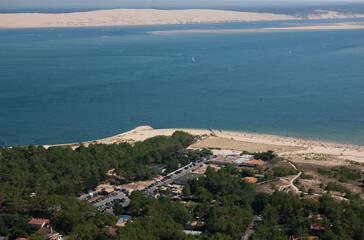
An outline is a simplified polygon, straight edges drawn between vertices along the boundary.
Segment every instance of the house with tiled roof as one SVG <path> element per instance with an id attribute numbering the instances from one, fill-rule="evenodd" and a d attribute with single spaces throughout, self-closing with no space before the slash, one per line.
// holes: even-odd
<path id="1" fill-rule="evenodd" d="M 240 166 L 247 167 L 256 167 L 261 165 L 265 163 L 264 161 L 260 160 L 252 159 L 254 160 L 250 160 L 244 161 L 240 164 Z"/>
<path id="2" fill-rule="evenodd" d="M 49 240 L 63 240 L 63 239 L 62 235 L 57 232 L 50 227 L 51 228 L 41 228 L 37 231 L 40 232 L 44 232 Z"/>
<path id="3" fill-rule="evenodd" d="M 324 232 L 327 228 L 317 224 L 313 224 L 311 225 L 310 226 L 310 231 L 315 233 Z"/>
<path id="4" fill-rule="evenodd" d="M 250 183 L 255 183 L 259 180 L 257 178 L 253 177 L 245 177 L 242 179 Z"/>
<path id="5" fill-rule="evenodd" d="M 32 218 L 28 223 L 29 225 L 41 228 L 44 227 L 49 227 L 50 221 L 49 219 L 42 219 L 36 218 Z"/>

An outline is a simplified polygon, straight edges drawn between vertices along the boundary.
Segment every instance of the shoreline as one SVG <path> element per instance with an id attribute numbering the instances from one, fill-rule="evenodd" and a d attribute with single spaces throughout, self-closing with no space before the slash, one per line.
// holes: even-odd
<path id="1" fill-rule="evenodd" d="M 300 138 L 289 137 L 273 135 L 243 132 L 212 130 L 215 133 L 216 137 L 227 140 L 233 140 L 239 143 L 245 143 L 262 144 L 275 146 L 300 147 L 300 149 L 279 153 L 282 154 L 318 154 L 331 155 L 343 159 L 364 163 L 364 146 L 315 140 Z M 149 138 L 157 136 L 170 136 L 176 131 L 184 131 L 193 135 L 208 136 L 213 132 L 207 129 L 192 129 L 180 128 L 158 129 L 154 129 L 149 126 L 141 126 L 131 130 L 117 135 L 106 138 L 90 141 L 82 142 L 86 147 L 91 143 L 100 143 L 109 144 L 127 142 L 132 144 L 138 141 L 143 141 Z M 45 149 L 52 146 L 70 146 L 73 148 L 79 147 L 79 143 L 71 143 L 67 144 L 44 145 Z M 225 150 L 234 150 L 226 146 Z"/>

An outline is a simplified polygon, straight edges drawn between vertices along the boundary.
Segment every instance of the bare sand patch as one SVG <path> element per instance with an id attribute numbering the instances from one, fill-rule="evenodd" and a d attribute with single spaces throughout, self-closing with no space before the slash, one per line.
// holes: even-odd
<path id="1" fill-rule="evenodd" d="M 290 152 L 307 149 L 306 148 L 297 146 L 289 146 L 269 144 L 260 143 L 243 141 L 220 137 L 209 137 L 202 140 L 192 145 L 191 144 L 191 148 L 217 148 L 234 150 L 252 152 L 250 153 L 257 152 L 263 152 L 271 150 L 277 153 L 286 152 Z"/>

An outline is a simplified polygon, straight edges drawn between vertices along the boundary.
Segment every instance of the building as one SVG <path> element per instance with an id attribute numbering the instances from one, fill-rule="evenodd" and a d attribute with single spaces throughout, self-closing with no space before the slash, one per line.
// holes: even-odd
<path id="1" fill-rule="evenodd" d="M 256 167 L 261 165 L 264 164 L 264 161 L 260 160 L 256 160 L 254 159 L 252 160 L 248 160 L 243 162 L 238 166 L 247 167 Z"/>
<path id="2" fill-rule="evenodd" d="M 51 228 L 41 228 L 37 231 L 40 232 L 44 232 L 49 240 L 63 240 L 63 239 L 62 235 L 57 232 L 50 227 Z"/>
<path id="3" fill-rule="evenodd" d="M 102 194 L 105 195 L 109 195 L 113 193 L 114 192 L 114 188 L 109 188 L 102 190 Z"/>
<path id="4" fill-rule="evenodd" d="M 108 233 L 113 236 L 117 236 L 117 229 L 112 227 L 108 227 Z"/>
<path id="5" fill-rule="evenodd" d="M 50 223 L 50 220 L 48 219 L 44 219 L 32 218 L 28 223 L 29 225 L 41 228 L 45 227 L 49 227 Z"/>
<path id="6" fill-rule="evenodd" d="M 321 233 L 325 231 L 326 229 L 326 228 L 320 225 L 316 224 L 312 224 L 311 226 L 310 224 L 310 231 L 316 233 Z"/>
<path id="7" fill-rule="evenodd" d="M 251 183 L 255 183 L 259 180 L 257 178 L 253 177 L 244 177 L 243 179 L 248 182 Z"/>
<path id="8" fill-rule="evenodd" d="M 254 155 L 250 155 L 247 154 L 243 155 L 238 159 L 233 162 L 238 165 L 245 161 L 253 160 L 254 159 Z"/>
<path id="9" fill-rule="evenodd" d="M 187 183 L 189 179 L 193 179 L 197 178 L 197 179 L 202 176 L 203 176 L 203 174 L 193 173 L 189 173 L 185 175 L 178 178 L 174 180 L 174 184 L 181 185 L 185 185 Z"/>

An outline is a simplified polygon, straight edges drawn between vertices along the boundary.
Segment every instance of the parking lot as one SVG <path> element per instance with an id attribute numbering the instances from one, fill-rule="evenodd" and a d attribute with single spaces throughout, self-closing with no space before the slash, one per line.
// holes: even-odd
<path id="1" fill-rule="evenodd" d="M 162 185 L 171 183 L 176 179 L 187 174 L 195 171 L 203 166 L 205 161 L 202 160 L 195 163 L 191 163 L 180 168 L 169 174 L 162 179 L 153 183 L 146 188 L 142 190 L 147 192 L 150 194 L 152 194 L 155 188 Z"/>
<path id="2" fill-rule="evenodd" d="M 88 201 L 96 207 L 102 212 L 108 211 L 108 212 L 112 213 L 112 205 L 118 202 L 124 207 L 128 206 L 130 203 L 130 199 L 129 199 L 127 190 L 123 189 L 111 189 L 113 190 L 107 189 L 110 191 L 106 192 L 105 190 L 100 190 L 92 189 L 94 190 L 89 190 L 79 197 L 79 199 Z"/>

